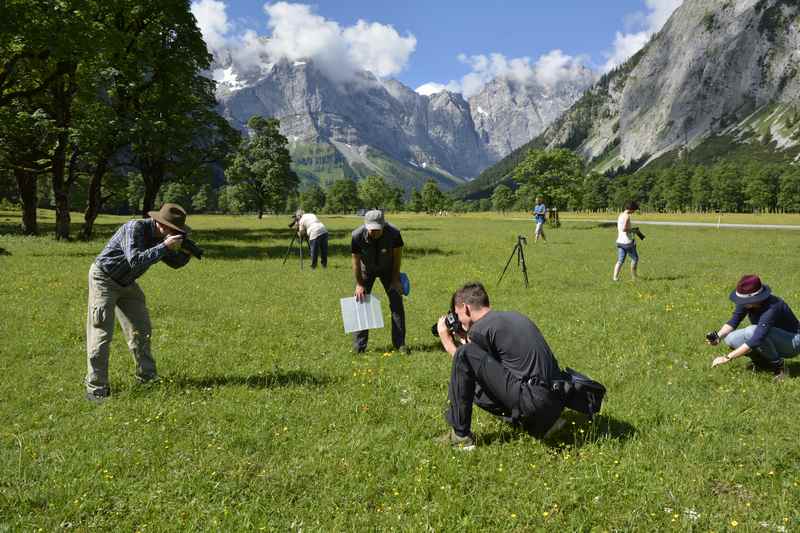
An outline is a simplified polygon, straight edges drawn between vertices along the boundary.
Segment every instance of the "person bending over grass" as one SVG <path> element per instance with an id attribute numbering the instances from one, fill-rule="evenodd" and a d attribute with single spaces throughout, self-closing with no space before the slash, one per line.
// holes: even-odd
<path id="1" fill-rule="evenodd" d="M 564 401 L 548 385 L 563 376 L 558 362 L 536 325 L 528 317 L 516 312 L 500 312 L 491 309 L 488 295 L 482 284 L 474 282 L 463 286 L 454 293 L 451 303 L 452 311 L 457 315 L 461 328 L 455 335 L 448 329 L 445 317 L 438 319 L 437 330 L 443 346 L 453 359 L 448 394 L 449 406 L 444 416 L 452 429 L 439 439 L 457 448 L 472 450 L 476 439 L 471 431 L 472 408 L 474 404 L 505 421 L 521 426 L 534 436 L 543 437 L 554 426 L 564 408 Z"/>
<path id="2" fill-rule="evenodd" d="M 617 223 L 618 235 L 616 242 L 618 257 L 613 270 L 613 280 L 618 282 L 620 271 L 627 255 L 631 257 L 631 274 L 633 279 L 637 279 L 637 267 L 639 259 L 634 238 L 634 234 L 631 224 L 631 214 L 635 212 L 639 207 L 637 202 L 633 201 L 629 201 L 626 205 L 623 212 L 619 215 Z"/>
<path id="3" fill-rule="evenodd" d="M 405 354 L 409 354 L 409 349 L 405 344 L 405 314 L 402 296 L 403 290 L 400 274 L 400 268 L 404 243 L 399 229 L 385 221 L 382 210 L 369 210 L 364 217 L 364 223 L 353 231 L 351 237 L 352 269 L 356 284 L 354 296 L 358 302 L 364 301 L 366 295 L 371 293 L 376 279 L 380 280 L 388 296 L 392 320 L 392 340 L 394 348 Z M 369 330 L 354 332 L 353 349 L 355 353 L 362 353 L 367 349 Z"/>
<path id="4" fill-rule="evenodd" d="M 190 229 L 185 225 L 186 213 L 180 205 L 167 203 L 158 211 L 149 211 L 150 219 L 131 220 L 119 228 L 92 264 L 89 271 L 89 284 L 87 330 L 87 374 L 85 380 L 87 401 L 101 402 L 110 395 L 108 376 L 109 353 L 115 324 L 115 313 L 119 311 L 119 321 L 136 364 L 136 377 L 141 383 L 151 382 L 157 379 L 156 366 L 150 350 L 151 324 L 144 294 L 136 280 L 157 262 L 162 261 L 173 268 L 183 267 L 189 262 L 190 252 L 181 248 L 183 240 Z"/>
<path id="5" fill-rule="evenodd" d="M 772 295 L 770 288 L 755 275 L 744 275 L 729 296 L 736 306 L 731 317 L 716 333 L 710 333 L 707 337 L 708 344 L 717 345 L 721 339 L 732 349 L 727 355 L 714 358 L 711 367 L 716 367 L 746 354 L 751 360 L 752 368 L 770 371 L 774 374 L 774 381 L 781 381 L 788 375 L 785 368 L 784 358 L 794 357 L 800 353 L 800 323 L 787 303 L 777 296 Z M 736 329 L 746 315 L 749 319 L 752 325 L 741 329 Z"/>
<path id="6" fill-rule="evenodd" d="M 323 268 L 327 268 L 328 250 L 328 232 L 325 226 L 321 223 L 316 215 L 312 213 L 304 213 L 303 209 L 298 209 L 295 214 L 294 221 L 297 227 L 297 234 L 300 239 L 308 238 L 312 270 L 317 267 L 318 257 Z"/>

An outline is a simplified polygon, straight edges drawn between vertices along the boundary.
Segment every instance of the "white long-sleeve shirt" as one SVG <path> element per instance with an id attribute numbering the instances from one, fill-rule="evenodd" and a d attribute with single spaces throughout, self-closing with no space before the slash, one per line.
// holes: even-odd
<path id="1" fill-rule="evenodd" d="M 298 220 L 298 231 L 301 236 L 307 236 L 309 241 L 313 240 L 324 234 L 327 234 L 327 229 L 319 220 L 315 214 L 311 213 L 306 213 Z"/>

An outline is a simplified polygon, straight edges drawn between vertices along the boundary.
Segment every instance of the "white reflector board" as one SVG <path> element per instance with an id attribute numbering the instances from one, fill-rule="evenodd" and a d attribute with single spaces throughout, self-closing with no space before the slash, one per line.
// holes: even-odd
<path id="1" fill-rule="evenodd" d="M 343 298 L 340 301 L 345 333 L 350 333 L 363 330 L 380 328 L 384 327 L 380 301 L 371 295 L 366 295 L 364 301 L 360 303 L 356 301 L 355 297 Z"/>

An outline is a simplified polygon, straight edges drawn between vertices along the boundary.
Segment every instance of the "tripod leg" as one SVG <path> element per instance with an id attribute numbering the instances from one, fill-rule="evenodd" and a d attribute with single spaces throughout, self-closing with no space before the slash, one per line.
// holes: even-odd
<path id="1" fill-rule="evenodd" d="M 285 264 L 290 254 L 293 247 L 293 245 L 296 239 L 296 234 L 293 236 L 287 249 L 287 251 L 282 264 Z"/>
<path id="2" fill-rule="evenodd" d="M 300 242 L 300 250 L 299 255 L 300 265 L 300 269 L 303 270 L 303 240 L 301 237 Z"/>
<path id="3" fill-rule="evenodd" d="M 524 283 L 525 288 L 528 288 L 529 283 L 527 271 L 524 254 L 522 247 L 518 245 L 519 260 L 523 275 Z"/>
<path id="4" fill-rule="evenodd" d="M 517 249 L 517 245 L 515 245 L 514 250 L 513 248 L 509 258 L 498 280 L 497 284 L 499 285 L 509 265 L 514 256 Z"/>

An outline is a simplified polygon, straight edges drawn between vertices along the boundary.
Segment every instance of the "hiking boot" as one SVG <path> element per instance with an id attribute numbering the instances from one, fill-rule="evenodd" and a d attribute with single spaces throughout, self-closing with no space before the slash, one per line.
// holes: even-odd
<path id="1" fill-rule="evenodd" d="M 110 389 L 95 389 L 93 390 L 87 390 L 85 396 L 86 400 L 96 404 L 100 404 L 107 400 L 110 396 Z"/>
<path id="2" fill-rule="evenodd" d="M 471 432 L 467 435 L 462 437 L 456 434 L 454 430 L 451 429 L 436 439 L 439 444 L 448 445 L 453 448 L 462 451 L 472 451 L 476 447 L 474 434 Z"/>
<path id="3" fill-rule="evenodd" d="M 542 437 L 543 441 L 551 437 L 560 431 L 566 424 L 566 419 L 559 417 L 553 425 L 547 431 Z"/>
<path id="4" fill-rule="evenodd" d="M 762 357 L 758 355 L 750 356 L 750 361 L 746 364 L 746 369 L 755 372 L 760 372 L 765 371 L 773 372 L 776 368 L 775 364 Z"/>
<path id="5" fill-rule="evenodd" d="M 782 363 L 773 370 L 773 382 L 781 382 L 790 377 L 790 374 L 783 363 L 783 361 L 780 362 Z"/>
<path id="6" fill-rule="evenodd" d="M 161 378 L 157 375 L 154 375 L 145 377 L 136 376 L 136 380 L 140 385 L 144 385 L 151 386 L 160 384 L 162 382 Z"/>

